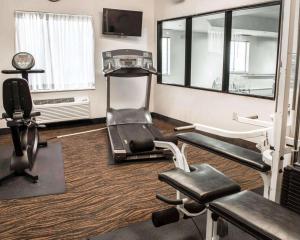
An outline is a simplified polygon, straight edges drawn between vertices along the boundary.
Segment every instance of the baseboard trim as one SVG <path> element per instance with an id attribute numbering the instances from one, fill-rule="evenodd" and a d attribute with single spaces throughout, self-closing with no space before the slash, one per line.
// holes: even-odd
<path id="1" fill-rule="evenodd" d="M 62 128 L 66 128 L 82 126 L 94 124 L 105 124 L 106 122 L 106 117 L 102 117 L 104 118 L 85 119 L 81 120 L 67 121 L 63 122 L 51 123 L 46 124 L 45 123 L 46 127 L 45 129 L 42 129 L 42 131 L 45 130 L 49 130 Z"/>
<path id="2" fill-rule="evenodd" d="M 68 128 L 82 126 L 94 124 L 105 124 L 106 122 L 106 116 L 101 118 L 88 119 L 80 120 L 67 121 L 63 122 L 51 123 L 46 124 L 45 123 L 46 127 L 45 129 L 41 129 L 41 131 L 63 128 Z M 190 125 L 189 123 L 172 118 L 166 116 L 158 113 L 152 112 L 151 114 L 154 119 L 156 119 L 161 120 L 174 125 L 177 126 L 183 126 Z M 8 128 L 1 128 L 0 131 L 0 135 L 10 134 L 10 129 Z"/>
<path id="3" fill-rule="evenodd" d="M 254 151 L 258 151 L 257 147 L 256 149 L 256 144 L 247 140 L 243 139 L 235 139 L 223 137 L 205 132 L 199 131 L 195 131 L 206 136 L 220 140 L 226 142 L 236 145 L 253 150 Z M 193 124 L 189 123 L 172 118 L 166 116 L 161 114 L 156 113 L 152 112 L 154 113 L 151 113 L 153 117 L 154 118 L 167 122 L 174 125 L 178 127 L 181 126 L 186 126 L 191 125 Z M 189 131 L 194 131 L 192 130 L 191 130 Z"/>
<path id="4" fill-rule="evenodd" d="M 8 128 L 1 128 L 0 131 L 0 135 L 5 135 L 10 133 L 10 129 Z"/>
<path id="5" fill-rule="evenodd" d="M 54 129 L 67 128 L 83 126 L 94 124 L 105 124 L 106 122 L 106 118 L 104 117 L 102 118 L 89 119 L 77 120 L 70 121 L 51 123 L 45 124 L 47 128 L 43 128 L 39 130 L 41 131 L 51 130 Z M 10 129 L 8 128 L 1 128 L 0 131 L 0 135 L 5 135 L 10 133 Z"/>
<path id="6" fill-rule="evenodd" d="M 94 124 L 105 124 L 106 122 L 106 117 L 101 118 L 90 119 L 80 120 L 62 122 L 46 124 L 47 127 L 44 129 L 41 130 L 43 131 L 50 130 L 54 129 L 67 128 L 82 126 L 84 126 Z M 233 139 L 222 137 L 204 132 L 198 132 L 201 133 L 201 134 L 221 140 L 229 143 L 237 145 L 257 151 L 256 144 L 252 142 L 242 139 Z M 153 112 L 151 114 L 154 119 L 162 120 L 175 126 L 184 126 L 191 125 L 191 123 L 189 123 L 176 119 L 157 113 Z M 0 135 L 10 134 L 10 129 L 8 128 L 3 128 L 1 129 L 0 130 Z"/>

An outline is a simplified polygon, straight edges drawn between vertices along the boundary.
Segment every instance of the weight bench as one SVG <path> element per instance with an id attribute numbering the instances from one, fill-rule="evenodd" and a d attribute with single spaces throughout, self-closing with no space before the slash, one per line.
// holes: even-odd
<path id="1" fill-rule="evenodd" d="M 178 168 L 173 169 L 159 174 L 159 179 L 176 189 L 179 193 L 191 199 L 201 206 L 203 211 L 199 214 L 189 214 L 184 207 L 189 202 L 185 199 L 173 201 L 161 196 L 158 193 L 157 198 L 169 204 L 177 205 L 177 211 L 183 213 L 184 218 L 197 216 L 207 211 L 206 240 L 219 240 L 219 226 L 223 219 L 248 233 L 257 239 L 262 240 L 300 240 L 300 230 L 299 226 L 300 219 L 300 215 L 251 191 L 246 191 L 240 192 L 240 186 L 220 172 L 207 164 L 190 165 L 191 173 Z M 166 210 L 152 215 L 152 219 L 155 226 L 171 223 L 179 220 L 179 214 L 175 215 L 174 209 L 166 213 Z M 170 218 L 161 220 L 159 217 Z"/>
<path id="2" fill-rule="evenodd" d="M 241 191 L 240 186 L 220 172 L 207 164 L 200 164 L 189 167 L 193 170 L 191 172 L 187 172 L 181 169 L 177 168 L 161 173 L 158 176 L 159 180 L 168 184 L 177 190 L 177 200 L 171 200 L 159 194 L 156 195 L 158 199 L 170 205 L 176 205 L 176 208 L 173 208 L 152 214 L 152 220 L 155 226 L 157 227 L 177 221 L 180 219 L 180 214 L 186 217 L 194 217 L 202 214 L 206 212 L 206 208 L 210 202 L 216 199 L 236 193 Z M 191 200 L 193 200 L 194 205 L 191 208 Z"/>
<path id="3" fill-rule="evenodd" d="M 208 225 L 212 225 L 211 229 L 217 229 L 218 224 L 217 220 L 219 217 L 227 221 L 243 230 L 259 240 L 300 240 L 300 230 L 299 225 L 300 219 L 300 215 L 294 212 L 257 194 L 249 191 L 244 191 L 239 193 L 216 200 L 209 204 L 208 219 Z M 207 236 L 206 240 L 213 240 L 218 239 L 215 232 L 211 231 L 207 232 Z"/>
<path id="4" fill-rule="evenodd" d="M 232 144 L 213 138 L 203 135 L 199 133 L 191 132 L 185 133 L 177 134 L 178 139 L 183 143 L 182 154 L 186 156 L 185 151 L 186 145 L 191 145 L 201 149 L 203 149 L 224 157 L 258 171 L 263 179 L 264 185 L 264 195 L 267 199 L 269 196 L 270 180 L 270 176 L 271 166 L 267 165 L 263 160 L 262 154 L 255 151 L 251 150 Z"/>
<path id="5" fill-rule="evenodd" d="M 207 164 L 201 164 L 197 165 L 192 165 L 190 169 L 196 169 L 191 172 L 186 172 L 178 168 L 167 171 L 159 174 L 158 177 L 160 181 L 163 181 L 182 193 L 200 204 L 204 205 L 210 202 L 223 196 L 226 196 L 240 191 L 240 186 L 227 177 L 225 175 L 214 168 Z"/>

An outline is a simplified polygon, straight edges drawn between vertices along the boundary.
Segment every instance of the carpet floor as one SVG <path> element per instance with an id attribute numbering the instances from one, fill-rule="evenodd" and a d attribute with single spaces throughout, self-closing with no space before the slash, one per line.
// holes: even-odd
<path id="1" fill-rule="evenodd" d="M 156 161 L 117 165 L 108 165 L 108 140 L 106 130 L 52 141 L 53 142 L 61 142 L 65 167 L 66 193 L 59 195 L 55 195 L 16 200 L 0 201 L 0 239 L 11 240 L 55 240 L 83 239 L 92 236 L 96 236 L 122 228 L 134 223 L 149 221 L 152 212 L 167 207 L 154 198 L 158 191 L 170 197 L 173 193 L 172 189 L 157 180 L 157 173 L 173 168 L 173 164 L 169 161 Z M 189 147 L 188 152 L 189 163 L 209 163 L 240 184 L 243 189 L 253 189 L 262 185 L 259 174 L 253 170 L 205 151 Z M 41 133 L 42 139 L 49 139 L 56 136 L 104 127 L 99 124 L 95 125 L 51 129 Z M 155 120 L 155 124 L 165 133 L 171 133 L 174 126 L 163 121 Z M 0 137 L 0 144 L 10 143 L 10 135 Z"/>

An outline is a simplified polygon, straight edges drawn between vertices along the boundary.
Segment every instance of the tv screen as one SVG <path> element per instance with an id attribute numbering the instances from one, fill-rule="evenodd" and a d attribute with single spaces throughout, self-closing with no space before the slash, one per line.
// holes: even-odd
<path id="1" fill-rule="evenodd" d="M 142 23 L 143 13 L 144 12 L 123 10 L 111 9 L 104 8 L 103 11 L 103 34 L 115 35 L 128 36 L 141 36 L 142 30 Z"/>

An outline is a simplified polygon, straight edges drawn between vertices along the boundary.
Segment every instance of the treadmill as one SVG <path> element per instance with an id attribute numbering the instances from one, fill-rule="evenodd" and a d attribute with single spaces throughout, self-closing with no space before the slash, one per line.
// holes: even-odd
<path id="1" fill-rule="evenodd" d="M 164 141 L 166 139 L 161 133 L 153 124 L 151 115 L 149 110 L 152 74 L 157 75 L 157 72 L 153 65 L 152 53 L 138 50 L 126 49 L 121 49 L 119 50 L 107 51 L 102 53 L 103 61 L 103 70 L 104 74 L 107 79 L 107 125 L 109 138 L 113 157 L 116 162 L 120 162 L 134 160 L 144 160 L 149 159 L 170 157 L 170 151 L 168 150 L 155 147 L 153 141 L 156 140 Z M 147 87 L 144 107 L 137 109 L 115 109 L 111 107 L 110 100 L 110 81 L 111 77 L 123 78 L 140 77 L 147 77 Z"/>

